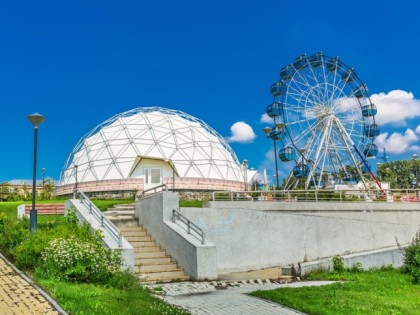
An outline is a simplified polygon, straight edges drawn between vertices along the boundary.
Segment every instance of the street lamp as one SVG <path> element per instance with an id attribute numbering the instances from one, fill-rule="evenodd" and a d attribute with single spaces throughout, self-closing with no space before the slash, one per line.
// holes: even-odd
<path id="1" fill-rule="evenodd" d="M 37 214 L 35 201 L 36 197 L 36 176 L 37 154 L 37 145 L 38 129 L 41 123 L 45 120 L 45 116 L 35 113 L 27 116 L 28 119 L 32 124 L 34 128 L 34 145 L 33 168 L 33 176 L 32 199 L 32 207 L 30 211 L 30 231 L 32 234 L 35 230 L 37 225 Z"/>
<path id="2" fill-rule="evenodd" d="M 413 154 L 412 157 L 412 159 L 415 165 L 415 171 L 416 169 L 415 178 L 415 186 L 417 189 L 418 185 L 418 165 L 417 160 L 418 156 L 417 154 Z"/>
<path id="3" fill-rule="evenodd" d="M 45 176 L 46 168 L 42 168 L 41 170 L 43 175 L 42 180 L 42 199 L 46 198 L 45 197 Z"/>
<path id="4" fill-rule="evenodd" d="M 246 188 L 248 188 L 247 173 L 248 160 L 245 159 L 242 164 L 243 165 L 244 179 L 244 189 L 245 191 L 249 190 Z"/>
<path id="5" fill-rule="evenodd" d="M 274 128 L 267 127 L 263 128 L 263 130 L 267 137 L 268 138 L 272 139 L 274 144 L 274 151 L 275 165 L 276 171 L 275 175 L 276 179 L 276 190 L 278 189 L 279 185 L 278 167 L 277 156 L 277 151 L 276 144 L 277 140 L 281 139 L 283 133 L 282 129 L 284 128 L 285 124 L 283 123 L 276 123 Z"/>

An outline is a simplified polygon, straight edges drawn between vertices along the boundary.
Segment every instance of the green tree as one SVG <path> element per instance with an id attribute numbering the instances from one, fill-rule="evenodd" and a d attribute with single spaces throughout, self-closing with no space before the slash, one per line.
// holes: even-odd
<path id="1" fill-rule="evenodd" d="M 4 201 L 7 200 L 8 197 L 10 192 L 10 186 L 8 182 L 3 182 L 1 183 L 0 184 L 0 201 Z"/>
<path id="2" fill-rule="evenodd" d="M 420 161 L 410 160 L 400 160 L 396 161 L 388 162 L 378 165 L 378 171 L 377 173 L 380 180 L 385 182 L 389 182 L 392 189 L 401 189 L 412 188 L 413 186 L 417 186 L 416 179 L 416 174 L 418 173 L 419 169 L 418 169 Z"/>
<path id="3" fill-rule="evenodd" d="M 52 199 L 54 190 L 55 189 L 55 185 L 53 180 L 49 178 L 48 177 L 45 181 L 44 185 L 44 189 L 43 193 L 44 195 L 44 199 L 48 199 L 46 200 Z"/>

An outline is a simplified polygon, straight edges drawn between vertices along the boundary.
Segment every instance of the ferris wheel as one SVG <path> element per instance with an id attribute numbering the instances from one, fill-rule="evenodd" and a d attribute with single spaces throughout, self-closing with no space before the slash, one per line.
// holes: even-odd
<path id="1" fill-rule="evenodd" d="M 368 158 L 373 158 L 378 154 L 378 149 L 374 142 L 375 138 L 380 134 L 380 128 L 375 121 L 377 109 L 370 99 L 367 87 L 359 78 L 354 69 L 347 66 L 337 57 L 329 57 L 320 52 L 310 56 L 303 55 L 298 57 L 290 64 L 280 69 L 280 79 L 270 87 L 270 91 L 273 96 L 273 103 L 268 106 L 266 111 L 269 117 L 273 118 L 274 126 L 269 136 L 276 142 L 281 142 L 282 146 L 277 155 L 282 162 L 290 162 L 295 164 L 287 180 L 286 189 L 297 187 L 298 183 L 304 184 L 305 189 L 313 188 L 318 189 L 331 186 L 337 183 L 345 183 L 362 181 L 367 189 L 370 180 L 365 175 L 370 174 L 376 182 L 380 186 L 370 169 Z"/>

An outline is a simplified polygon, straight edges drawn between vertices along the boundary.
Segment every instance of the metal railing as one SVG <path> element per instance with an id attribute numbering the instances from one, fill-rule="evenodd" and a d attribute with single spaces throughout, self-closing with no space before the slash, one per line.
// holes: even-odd
<path id="1" fill-rule="evenodd" d="M 74 192 L 75 196 L 80 198 L 80 202 L 84 204 L 88 209 L 89 213 L 100 225 L 105 230 L 118 242 L 118 246 L 122 248 L 122 240 L 123 238 L 121 233 L 117 227 L 106 217 L 104 215 L 92 202 L 82 191 L 76 190 Z"/>
<path id="2" fill-rule="evenodd" d="M 199 241 L 200 239 L 203 246 L 205 243 L 205 233 L 201 228 L 196 225 L 178 211 L 179 210 L 173 209 L 173 213 L 172 218 L 173 223 L 177 223 L 177 220 L 182 222 L 186 227 L 187 233 L 192 235 L 196 237 Z M 190 233 L 194 231 L 194 234 Z"/>
<path id="3" fill-rule="evenodd" d="M 164 191 L 168 191 L 168 186 L 165 184 L 163 184 L 158 186 L 150 188 L 151 189 L 143 190 L 142 192 L 138 197 L 139 199 L 143 199 L 144 197 L 154 195 L 160 192 Z"/>
<path id="4" fill-rule="evenodd" d="M 387 189 L 383 191 L 376 189 L 367 190 L 349 189 L 341 190 L 288 190 L 266 191 L 220 191 L 212 193 L 212 201 L 270 201 L 293 202 L 299 202 L 303 201 L 308 202 L 388 202 L 420 202 L 420 189 Z"/>

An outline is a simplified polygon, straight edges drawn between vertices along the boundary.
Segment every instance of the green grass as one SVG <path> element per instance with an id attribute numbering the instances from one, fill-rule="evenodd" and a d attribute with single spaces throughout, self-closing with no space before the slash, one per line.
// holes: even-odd
<path id="1" fill-rule="evenodd" d="M 299 310 L 308 314 L 323 314 L 327 315 L 350 314 L 402 314 L 400 315 L 420 314 L 420 286 L 411 283 L 409 275 L 403 273 L 399 270 L 377 270 L 364 272 L 319 273 L 310 275 L 309 280 L 340 280 L 346 282 L 339 282 L 329 285 L 314 287 L 292 288 L 284 288 L 268 291 L 255 291 L 251 295 L 266 299 Z"/>
<path id="2" fill-rule="evenodd" d="M 98 199 L 91 199 L 92 202 L 102 211 L 104 211 L 113 206 L 119 204 L 129 204 L 134 203 L 134 200 L 130 199 L 109 199 L 104 200 Z"/>
<path id="3" fill-rule="evenodd" d="M 181 208 L 182 207 L 193 207 L 202 208 L 203 206 L 207 201 L 203 200 L 180 200 L 179 204 Z"/>
<path id="4" fill-rule="evenodd" d="M 17 207 L 22 204 L 31 204 L 31 200 L 27 201 L 20 201 L 4 202 L 0 202 L 0 212 L 5 213 L 8 217 L 13 218 L 17 218 Z M 133 203 L 134 201 L 130 199 L 112 200 L 102 200 L 98 199 L 98 200 L 93 199 L 92 201 L 102 212 L 109 208 L 115 205 L 120 204 L 124 204 Z M 51 200 L 46 200 L 36 201 L 37 204 L 62 203 L 66 200 L 58 200 L 55 199 Z M 48 218 L 43 219 L 41 218 L 48 217 L 52 216 L 40 215 L 38 217 L 38 221 L 43 220 L 48 220 Z"/>
<path id="5" fill-rule="evenodd" d="M 133 288 L 123 290 L 107 287 L 89 284 L 83 284 L 67 283 L 50 280 L 37 279 L 37 281 L 42 287 L 46 288 L 57 302 L 68 312 L 73 315 L 83 315 L 88 314 L 92 315 L 99 314 L 104 315 L 109 314 L 130 315 L 175 314 L 173 315 L 189 314 L 184 311 L 169 305 L 154 297 L 150 294 L 148 290 L 139 285 Z"/>

